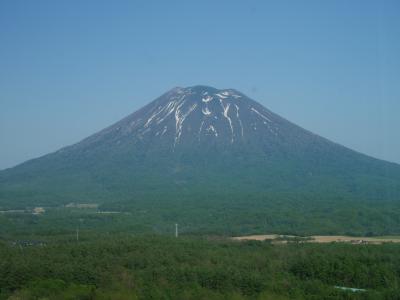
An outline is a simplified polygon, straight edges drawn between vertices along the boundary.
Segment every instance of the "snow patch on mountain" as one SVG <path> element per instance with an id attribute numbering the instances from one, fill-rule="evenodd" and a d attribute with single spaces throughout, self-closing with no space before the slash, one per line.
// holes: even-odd
<path id="1" fill-rule="evenodd" d="M 211 112 L 207 106 L 203 108 L 202 109 L 202 113 L 207 116 L 211 114 Z"/>
<path id="2" fill-rule="evenodd" d="M 241 130 L 241 134 L 242 138 L 244 136 L 243 125 L 239 115 L 239 109 L 238 105 L 235 104 L 236 111 L 236 115 L 237 119 L 239 122 Z"/>
<path id="3" fill-rule="evenodd" d="M 212 99 L 213 101 L 213 97 L 208 95 L 207 96 L 202 98 L 202 102 L 206 103 L 211 101 Z"/>
<path id="4" fill-rule="evenodd" d="M 230 106 L 230 103 L 227 103 L 226 106 L 224 104 L 222 100 L 223 99 L 220 99 L 220 103 L 223 109 L 223 113 L 224 117 L 228 120 L 231 131 L 231 143 L 233 143 L 234 139 L 234 132 L 232 124 L 232 121 L 228 114 Z"/>
<path id="5" fill-rule="evenodd" d="M 221 94 L 223 93 L 216 93 L 218 94 L 214 94 L 221 99 L 226 99 L 227 97 L 228 96 Z"/>
<path id="6" fill-rule="evenodd" d="M 217 136 L 218 138 L 218 133 L 216 129 L 215 129 L 213 125 L 209 125 L 206 130 L 208 131 L 206 132 L 210 132 L 214 134 L 216 138 Z"/>
<path id="7" fill-rule="evenodd" d="M 267 120 L 267 121 L 272 123 L 272 121 L 267 117 L 259 112 L 259 111 L 252 107 L 251 110 L 252 111 L 259 115 L 259 116 L 265 120 Z"/>
<path id="8" fill-rule="evenodd" d="M 197 103 L 195 103 L 192 105 L 190 107 L 186 112 L 183 112 L 179 109 L 183 106 L 184 102 L 182 102 L 177 108 L 175 112 L 176 128 L 176 132 L 174 144 L 174 148 L 176 146 L 177 142 L 179 142 L 180 137 L 182 133 L 182 127 L 183 123 L 185 120 L 193 110 L 197 107 Z"/>

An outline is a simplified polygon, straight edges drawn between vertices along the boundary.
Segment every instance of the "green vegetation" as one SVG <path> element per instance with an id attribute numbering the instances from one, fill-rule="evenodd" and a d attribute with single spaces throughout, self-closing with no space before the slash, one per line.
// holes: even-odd
<path id="1" fill-rule="evenodd" d="M 0 214 L 0 234 L 4 235 L 25 234 L 30 235 L 40 232 L 51 234 L 63 233 L 74 231 L 78 224 L 85 230 L 109 232 L 162 233 L 171 233 L 175 223 L 179 223 L 181 232 L 188 234 L 208 234 L 228 236 L 236 236 L 272 233 L 303 236 L 316 235 L 335 235 L 374 236 L 395 235 L 400 232 L 400 203 L 372 203 L 357 201 L 335 200 L 327 197 L 323 200 L 315 199 L 304 200 L 288 195 L 286 201 L 277 200 L 272 196 L 244 196 L 231 194 L 215 201 L 216 197 L 198 195 L 190 197 L 186 195 L 166 201 L 162 198 L 136 198 L 129 202 L 118 202 L 110 204 L 103 204 L 98 208 L 102 211 L 123 212 L 118 214 L 103 214 L 97 213 L 96 209 L 82 209 L 54 207 L 46 207 L 46 212 L 42 215 L 11 213 Z"/>
<path id="2" fill-rule="evenodd" d="M 222 239 L 207 239 L 187 236 L 176 239 L 171 237 L 159 236 L 105 235 L 82 234 L 80 241 L 75 241 L 72 236 L 44 237 L 45 244 L 28 246 L 6 241 L 0 243 L 0 299 L 209 299 L 399 299 L 400 291 L 400 245 L 388 244 L 378 246 L 372 245 L 356 245 L 334 244 L 324 245 L 306 244 L 272 245 L 267 242 L 235 242 Z M 335 286 L 341 286 L 366 289 L 366 292 L 353 293 L 336 289 Z"/>
<path id="3" fill-rule="evenodd" d="M 313 134 L 303 138 L 290 134 L 274 147 L 267 140 L 265 149 L 245 142 L 246 149 L 237 148 L 208 151 L 191 147 L 193 151 L 168 153 L 169 147 L 141 141 L 135 144 L 130 135 L 120 144 L 118 134 L 102 143 L 96 137 L 12 169 L 0 171 L 0 211 L 44 207 L 45 214 L 10 212 L 0 213 L 0 299 L 232 299 L 374 299 L 400 299 L 400 245 L 389 244 L 379 245 L 306 244 L 299 238 L 290 238 L 289 245 L 273 245 L 268 242 L 233 242 L 222 237 L 272 233 L 289 236 L 330 235 L 377 236 L 400 234 L 400 166 L 371 159 L 327 142 L 315 141 Z M 98 208 L 63 207 L 70 202 L 99 204 Z M 175 223 L 179 223 L 180 239 L 172 238 Z M 367 292 L 352 292 L 334 287 L 363 288 Z"/>
<path id="4" fill-rule="evenodd" d="M 167 145 L 148 149 L 153 143 L 136 145 L 129 139 L 117 147 L 114 140 L 93 145 L 76 145 L 8 170 L 0 171 L 0 210 L 17 209 L 40 206 L 54 208 L 70 203 L 99 203 L 99 210 L 129 212 L 131 216 L 95 217 L 116 220 L 119 227 L 133 228 L 139 226 L 158 232 L 176 222 L 188 233 L 235 235 L 255 234 L 269 232 L 301 235 L 320 234 L 371 235 L 394 235 L 400 233 L 400 166 L 373 159 L 324 141 L 315 149 L 310 141 L 301 139 L 298 146 L 290 137 L 284 140 L 286 152 L 279 147 L 263 151 L 250 143 L 237 148 L 229 148 L 220 151 L 191 146 L 189 150 L 171 153 Z"/>

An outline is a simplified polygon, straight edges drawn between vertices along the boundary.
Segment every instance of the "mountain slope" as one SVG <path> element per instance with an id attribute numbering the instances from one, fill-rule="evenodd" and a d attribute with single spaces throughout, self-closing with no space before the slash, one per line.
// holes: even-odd
<path id="1" fill-rule="evenodd" d="M 244 208 L 256 198 L 258 203 L 278 201 L 298 203 L 341 201 L 348 203 L 398 203 L 400 199 L 400 166 L 363 155 L 307 131 L 277 115 L 234 89 L 218 90 L 204 85 L 186 88 L 175 88 L 124 119 L 74 145 L 66 147 L 56 152 L 0 172 L 0 206 L 6 208 L 42 205 L 57 205 L 72 202 L 97 202 L 108 208 L 118 204 L 119 208 L 143 207 L 154 201 L 158 203 L 199 199 L 192 205 L 195 210 L 210 197 L 211 207 L 225 202 L 220 199 L 230 198 L 232 204 Z"/>

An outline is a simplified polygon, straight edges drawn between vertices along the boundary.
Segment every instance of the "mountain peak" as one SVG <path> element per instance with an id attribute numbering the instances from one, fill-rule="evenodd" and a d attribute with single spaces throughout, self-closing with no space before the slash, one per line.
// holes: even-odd
<path id="1" fill-rule="evenodd" d="M 238 96 L 236 97 L 244 95 L 239 92 L 235 90 L 230 88 L 228 89 L 218 89 L 214 87 L 203 85 L 194 85 L 196 86 L 182 87 L 176 87 L 171 90 L 170 89 L 170 93 L 184 94 L 189 95 L 205 96 L 207 95 L 211 96 L 214 95 L 220 98 L 225 98 L 230 95 L 234 95 Z"/>
<path id="2" fill-rule="evenodd" d="M 152 149 L 165 149 L 173 152 L 179 149 L 185 149 L 194 147 L 200 149 L 221 148 L 241 145 L 246 147 L 245 143 L 258 144 L 260 148 L 264 148 L 263 144 L 273 145 L 277 143 L 276 139 L 280 137 L 280 130 L 286 126 L 281 118 L 245 95 L 233 89 L 222 89 L 201 85 L 186 87 L 175 87 L 138 111 L 110 127 L 85 140 L 85 148 L 94 143 L 99 146 L 102 139 L 108 143 L 112 141 L 121 145 L 127 143 L 136 143 L 143 144 Z"/>
<path id="3" fill-rule="evenodd" d="M 141 112 L 142 118 L 138 118 L 142 122 L 134 121 L 138 124 L 136 136 L 142 137 L 147 136 L 152 136 L 158 139 L 169 138 L 173 149 L 178 145 L 187 144 L 227 144 L 242 143 L 246 139 L 245 135 L 253 136 L 253 133 L 278 136 L 278 124 L 280 118 L 243 94 L 233 89 L 219 89 L 202 85 L 183 88 L 175 88 L 157 99 L 147 107 L 146 111 Z"/>
<path id="4" fill-rule="evenodd" d="M 185 89 L 194 93 L 216 93 L 220 91 L 219 89 L 210 86 L 202 85 L 194 85 L 196 86 L 186 87 Z"/>

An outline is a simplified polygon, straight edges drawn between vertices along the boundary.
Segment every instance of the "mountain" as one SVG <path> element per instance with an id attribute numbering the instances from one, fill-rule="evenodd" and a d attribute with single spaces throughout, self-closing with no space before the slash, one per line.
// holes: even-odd
<path id="1" fill-rule="evenodd" d="M 0 208 L 16 208 L 38 206 L 54 206 L 71 202 L 84 203 L 91 202 L 100 203 L 104 209 L 151 210 L 156 214 L 175 213 L 183 206 L 187 207 L 189 220 L 195 211 L 209 215 L 219 211 L 225 219 L 248 213 L 243 224 L 252 218 L 264 218 L 266 212 L 280 214 L 283 207 L 290 207 L 290 213 L 301 212 L 303 217 L 315 210 L 319 218 L 329 217 L 329 210 L 345 206 L 363 213 L 371 207 L 397 209 L 400 198 L 400 165 L 372 158 L 325 139 L 286 120 L 235 89 L 219 89 L 203 86 L 185 88 L 174 88 L 122 120 L 74 145 L 0 172 Z"/>

